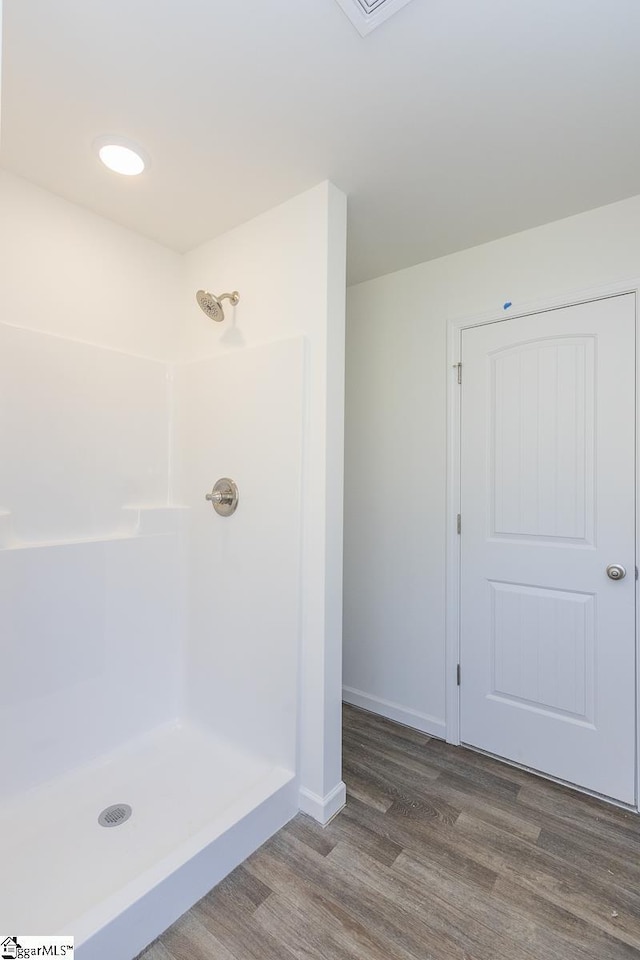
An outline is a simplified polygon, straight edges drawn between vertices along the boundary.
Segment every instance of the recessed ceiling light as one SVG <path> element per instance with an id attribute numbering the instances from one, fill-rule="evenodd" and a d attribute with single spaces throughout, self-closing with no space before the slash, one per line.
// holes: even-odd
<path id="1" fill-rule="evenodd" d="M 95 141 L 94 145 L 103 164 L 114 172 L 127 176 L 136 176 L 143 172 L 148 163 L 141 149 L 135 144 L 125 141 L 120 138 L 102 137 Z"/>

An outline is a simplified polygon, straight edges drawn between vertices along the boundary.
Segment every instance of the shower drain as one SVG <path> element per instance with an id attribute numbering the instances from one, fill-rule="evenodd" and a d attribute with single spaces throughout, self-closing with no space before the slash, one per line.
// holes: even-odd
<path id="1" fill-rule="evenodd" d="M 129 804 L 121 803 L 110 805 L 101 812 L 98 818 L 98 823 L 104 827 L 116 827 L 127 821 L 132 816 L 132 809 Z"/>

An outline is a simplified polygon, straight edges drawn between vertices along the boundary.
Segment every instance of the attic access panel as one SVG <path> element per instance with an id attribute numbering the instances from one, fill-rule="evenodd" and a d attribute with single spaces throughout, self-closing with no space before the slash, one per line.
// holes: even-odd
<path id="1" fill-rule="evenodd" d="M 365 36 L 408 3 L 411 0 L 337 0 L 337 2 L 361 35 Z"/>

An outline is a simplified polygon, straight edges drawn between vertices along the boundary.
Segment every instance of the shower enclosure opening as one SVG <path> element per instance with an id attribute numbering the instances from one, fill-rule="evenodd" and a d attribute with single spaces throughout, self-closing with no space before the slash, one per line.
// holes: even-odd
<path id="1" fill-rule="evenodd" d="M 0 688 L 0 930 L 13 934 L 74 937 L 76 960 L 130 960 L 302 808 L 325 823 L 345 802 L 339 769 L 339 669 L 319 675 L 314 663 L 339 664 L 340 568 L 341 336 L 340 286 L 344 292 L 345 199 L 327 183 L 182 256 L 0 170 L 0 247 L 4 251 L 0 287 L 0 659 L 3 679 Z M 221 277 L 224 290 L 238 277 L 246 294 L 205 295 L 206 315 L 222 320 L 222 304 L 236 306 L 223 328 L 203 321 L 192 294 L 208 275 Z M 36 273 L 47 288 L 47 309 L 24 293 L 24 277 Z M 287 286 L 297 293 L 275 307 L 273 293 Z M 330 236 L 337 252 L 329 261 L 318 256 Z M 327 635 L 335 645 L 325 657 Z"/>
<path id="2" fill-rule="evenodd" d="M 302 408 L 302 344 L 296 339 L 235 355 L 174 365 L 169 374 L 165 364 L 0 323 L 0 391 L 3 405 L 30 435 L 27 449 L 5 418 L 3 448 L 12 452 L 2 479 L 4 504 L 0 604 L 12 655 L 5 660 L 5 724 L 1 822 L 12 825 L 0 839 L 3 863 L 13 865 L 0 876 L 0 928 L 75 935 L 78 956 L 118 958 L 122 939 L 140 949 L 156 934 L 161 901 L 171 897 L 165 927 L 298 810 L 295 776 L 297 626 Z M 263 510 L 262 484 L 273 490 L 288 485 L 287 518 Z M 48 498 L 39 497 L 39 460 L 55 445 L 57 468 L 48 476 Z M 237 488 L 229 478 L 210 486 L 231 465 L 243 487 L 242 509 L 236 512 Z M 242 414 L 234 421 L 217 416 L 229 401 Z M 137 903 L 135 935 L 128 929 L 127 911 Z M 259 587 L 271 565 L 279 571 L 277 579 Z M 247 605 L 244 589 L 251 578 L 258 586 Z"/>

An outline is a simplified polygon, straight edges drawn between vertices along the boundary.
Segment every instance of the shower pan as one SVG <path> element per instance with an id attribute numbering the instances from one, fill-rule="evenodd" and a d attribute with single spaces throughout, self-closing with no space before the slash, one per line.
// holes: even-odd
<path id="1" fill-rule="evenodd" d="M 296 337 L 202 360 L 169 364 L 0 322 L 0 410 L 0 444 L 5 461 L 0 479 L 0 612 L 6 649 L 0 705 L 0 931 L 74 936 L 77 960 L 129 960 L 298 811 L 296 744 L 298 677 L 303 341 Z M 270 510 L 263 490 L 287 489 L 286 509 Z M 221 298 L 211 298 L 210 315 L 217 317 Z M 204 498 L 217 476 L 223 485 Z M 42 497 L 42 472 L 47 476 L 47 496 Z"/>

